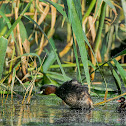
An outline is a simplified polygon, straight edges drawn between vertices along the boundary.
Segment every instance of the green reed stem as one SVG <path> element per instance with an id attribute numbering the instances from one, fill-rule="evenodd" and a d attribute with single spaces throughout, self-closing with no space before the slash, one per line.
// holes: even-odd
<path id="1" fill-rule="evenodd" d="M 95 42 L 95 46 L 94 51 L 96 55 L 98 50 L 99 49 L 101 37 L 102 31 L 104 25 L 105 13 L 106 8 L 106 4 L 107 3 L 103 2 L 100 16 L 98 29 L 97 32 Z"/>
<path id="2" fill-rule="evenodd" d="M 87 11 L 86 12 L 82 20 L 82 23 L 84 21 L 87 16 L 89 16 L 92 10 L 93 9 L 96 2 L 96 0 L 92 0 Z"/>
<path id="3" fill-rule="evenodd" d="M 78 81 L 82 83 L 81 73 L 80 68 L 78 57 L 77 51 L 74 39 L 73 37 L 73 48 L 76 60 L 76 64 L 78 71 L 79 76 L 78 74 L 79 79 L 80 80 Z"/>
<path id="4" fill-rule="evenodd" d="M 5 36 L 6 40 L 8 37 L 16 26 L 19 22 L 26 11 L 27 11 L 33 0 L 30 0 L 30 1 L 26 6 L 18 18 L 14 23 Z"/>

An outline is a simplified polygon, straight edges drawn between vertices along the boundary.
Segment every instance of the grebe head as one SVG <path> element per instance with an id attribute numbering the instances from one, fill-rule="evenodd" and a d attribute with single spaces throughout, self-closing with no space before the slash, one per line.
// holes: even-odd
<path id="1" fill-rule="evenodd" d="M 125 98 L 124 97 L 120 97 L 119 100 L 116 100 L 120 103 L 124 103 L 125 102 Z"/>
<path id="2" fill-rule="evenodd" d="M 43 85 L 40 89 L 40 90 L 39 94 L 48 95 L 52 93 L 55 93 L 57 88 L 56 86 L 52 85 Z"/>

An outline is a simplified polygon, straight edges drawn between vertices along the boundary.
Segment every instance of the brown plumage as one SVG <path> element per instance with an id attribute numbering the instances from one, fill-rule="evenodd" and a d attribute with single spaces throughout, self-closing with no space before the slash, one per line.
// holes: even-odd
<path id="1" fill-rule="evenodd" d="M 72 108 L 79 108 L 88 109 L 93 108 L 93 103 L 91 99 L 90 94 L 88 92 L 88 88 L 85 86 L 83 86 L 75 80 L 70 80 L 72 81 L 68 81 L 64 83 L 59 87 L 57 87 L 53 85 L 43 85 L 40 90 L 41 90 L 41 93 L 45 95 L 47 95 L 53 93 L 54 93 L 59 97 L 68 105 Z"/>
<path id="2" fill-rule="evenodd" d="M 120 98 L 121 99 L 117 100 L 120 104 L 119 108 L 118 106 L 117 109 L 119 112 L 126 111 L 126 105 L 125 98 L 124 97 L 120 97 Z"/>

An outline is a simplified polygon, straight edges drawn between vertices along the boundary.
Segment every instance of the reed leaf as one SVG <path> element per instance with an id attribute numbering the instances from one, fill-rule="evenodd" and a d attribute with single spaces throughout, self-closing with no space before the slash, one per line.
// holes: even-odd
<path id="1" fill-rule="evenodd" d="M 8 44 L 8 40 L 3 37 L 1 37 L 0 40 L 0 79 L 1 79 L 3 71 L 3 69 L 5 58 L 7 46 Z"/>
<path id="2" fill-rule="evenodd" d="M 126 49 L 123 50 L 117 54 L 107 61 L 101 64 L 99 64 L 99 65 L 95 70 L 95 71 L 91 72 L 91 74 L 96 71 L 99 70 L 99 68 L 103 67 L 104 65 L 110 62 L 117 57 L 122 55 L 125 54 L 126 54 Z"/>
<path id="3" fill-rule="evenodd" d="M 79 76 L 78 74 L 79 80 L 82 84 L 81 72 L 80 69 L 80 65 L 79 64 L 77 51 L 76 46 L 74 41 L 74 37 L 73 40 L 73 48 L 76 60 L 77 70 L 78 68 L 78 72 Z"/>
<path id="4" fill-rule="evenodd" d="M 0 11 L 0 15 L 3 17 L 6 22 L 9 29 L 11 28 L 11 24 L 9 20 L 6 16 L 2 11 Z M 14 37 L 13 30 L 11 33 L 13 40 L 15 40 Z"/>
<path id="5" fill-rule="evenodd" d="M 76 4 L 75 7 L 76 12 L 79 18 L 80 22 L 82 22 L 82 18 L 81 7 L 81 1 L 77 0 L 73 0 L 74 4 Z"/>
<path id="6" fill-rule="evenodd" d="M 22 44 L 25 40 L 25 39 L 29 38 L 28 37 L 26 29 L 22 21 L 20 20 L 19 22 L 20 34 L 22 40 Z"/>
<path id="7" fill-rule="evenodd" d="M 67 20 L 67 16 L 65 12 L 63 7 L 58 4 L 53 2 L 54 1 L 45 0 L 44 1 L 45 1 L 49 3 L 55 7 Z M 44 0 L 40 0 L 41 1 L 42 1 Z"/>
<path id="8" fill-rule="evenodd" d="M 117 62 L 114 58 L 113 60 L 120 74 L 126 88 L 126 72 L 118 62 L 118 60 Z"/>
<path id="9" fill-rule="evenodd" d="M 119 56 L 126 54 L 126 49 L 122 50 L 122 51 L 118 53 L 114 56 L 111 58 L 113 59 Z"/>
<path id="10" fill-rule="evenodd" d="M 95 42 L 95 48 L 94 49 L 96 55 L 99 48 L 101 37 L 103 26 L 104 25 L 105 13 L 106 6 L 105 2 L 103 2 L 101 12 L 99 21 L 100 21 L 97 32 Z"/>
<path id="11" fill-rule="evenodd" d="M 78 65 L 76 63 L 66 62 L 66 64 L 62 64 L 62 67 L 76 67 Z M 95 69 L 97 68 L 91 63 L 92 62 L 88 60 L 88 66 L 90 66 L 94 68 Z M 53 65 L 51 65 L 50 68 L 59 68 L 61 67 L 57 64 Z M 80 67 L 84 67 L 83 66 L 82 62 L 81 64 L 79 64 Z"/>
<path id="12" fill-rule="evenodd" d="M 120 92 L 121 90 L 121 81 L 119 76 L 115 70 L 113 69 L 112 71 L 115 79 L 116 79 Z"/>
<path id="13" fill-rule="evenodd" d="M 50 77 L 56 80 L 59 80 L 64 82 L 64 78 L 63 75 L 56 72 L 52 72 L 48 71 L 46 72 L 46 76 Z M 73 79 L 67 76 L 66 79 L 66 80 L 70 80 Z"/>
<path id="14" fill-rule="evenodd" d="M 96 9 L 94 17 L 95 19 L 97 17 L 99 12 L 101 9 L 101 5 L 103 1 L 102 0 L 98 0 L 96 5 Z"/>
<path id="15" fill-rule="evenodd" d="M 76 6 L 75 8 L 76 4 L 76 1 L 75 4 L 73 0 L 67 0 L 68 8 L 68 12 L 69 12 L 68 14 L 69 20 L 72 26 L 72 29 L 76 37 L 77 42 L 78 44 L 81 57 L 81 58 L 83 65 L 86 77 L 87 82 L 88 84 L 89 90 L 90 92 L 90 79 L 88 66 L 88 62 L 87 53 L 84 41 L 85 40 L 84 37 L 84 33 L 82 27 L 82 22 L 81 22 L 77 13 L 79 11 L 76 11 Z"/>
<path id="16" fill-rule="evenodd" d="M 103 0 L 107 5 L 115 11 L 116 11 L 116 8 L 115 7 L 110 0 Z"/>
<path id="17" fill-rule="evenodd" d="M 0 11 L 0 15 L 3 17 L 6 22 L 9 29 L 11 28 L 11 24 L 9 20 L 6 16 L 2 11 Z M 12 38 L 14 41 L 16 45 L 17 49 L 17 50 L 19 53 L 20 55 L 20 52 L 16 41 L 14 36 L 13 29 L 11 32 Z"/>
<path id="18" fill-rule="evenodd" d="M 115 80 L 116 86 L 118 90 L 118 93 L 121 93 L 121 78 L 119 76 L 117 71 L 113 65 L 113 63 L 112 65 L 109 61 L 108 65 L 109 65 L 113 76 Z"/>
<path id="19" fill-rule="evenodd" d="M 43 65 L 43 71 L 45 74 L 50 67 L 56 60 L 55 54 L 54 51 L 51 51 L 48 56 L 48 57 L 45 61 Z"/>
<path id="20" fill-rule="evenodd" d="M 15 67 L 13 70 L 12 80 L 11 87 L 11 100 L 13 100 L 13 91 L 15 79 L 16 73 Z"/>

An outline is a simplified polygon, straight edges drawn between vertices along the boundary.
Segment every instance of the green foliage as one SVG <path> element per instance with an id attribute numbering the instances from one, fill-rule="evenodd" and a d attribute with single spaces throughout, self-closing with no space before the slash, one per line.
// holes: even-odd
<path id="1" fill-rule="evenodd" d="M 67 17 L 67 16 L 64 10 L 63 11 L 64 8 L 58 4 L 48 0 L 39 0 L 42 1 L 46 1 L 55 7 L 66 19 Z"/>
<path id="2" fill-rule="evenodd" d="M 108 62 L 108 64 L 110 67 L 113 77 L 114 77 L 116 86 L 118 90 L 118 93 L 121 93 L 121 79 L 118 74 L 118 72 L 113 65 L 113 64 L 110 63 L 112 62 Z"/>
<path id="3" fill-rule="evenodd" d="M 16 26 L 20 21 L 25 12 L 29 9 L 29 7 L 31 4 L 33 0 L 30 0 L 30 1 L 24 9 L 18 18 L 14 23 L 5 36 L 5 38 L 9 38 L 8 37 Z"/>
<path id="4" fill-rule="evenodd" d="M 10 69 L 6 73 L 10 73 L 5 75 L 5 80 L 3 77 L 1 80 L 2 84 L 13 72 L 13 77 L 11 81 L 11 94 L 13 91 L 13 87 L 16 79 L 23 83 L 23 80 L 16 78 L 18 71 L 24 74 L 25 78 L 29 77 L 38 81 L 37 83 L 50 84 L 57 84 L 57 82 L 61 83 L 68 80 L 73 79 L 67 75 L 64 69 L 73 67 L 73 68 L 77 67 L 77 79 L 83 83 L 83 79 L 82 74 L 85 75 L 88 86 L 90 90 L 90 80 L 89 67 L 93 68 L 94 72 L 98 70 L 102 73 L 100 69 L 103 65 L 108 63 L 111 70 L 111 73 L 115 79 L 117 89 L 121 91 L 121 78 L 126 86 L 126 72 L 119 63 L 114 58 L 126 54 L 126 49 L 116 55 L 112 58 L 110 56 L 111 47 L 117 38 L 120 42 L 125 39 L 125 28 L 120 26 L 120 22 L 122 22 L 119 17 L 116 21 L 117 13 L 115 6 L 117 4 L 109 0 L 92 0 L 88 1 L 88 5 L 86 0 L 84 5 L 80 5 L 82 1 L 70 0 L 62 0 L 62 2 L 58 1 L 57 3 L 49 0 L 43 0 L 38 1 L 38 3 L 41 1 L 41 7 L 36 4 L 33 4 L 33 0 L 28 1 L 20 1 L 19 6 L 12 0 L 10 5 L 9 1 L 7 5 L 6 3 L 1 4 L 0 13 L 1 16 L 0 21 L 0 35 L 1 43 L 0 50 L 1 54 L 0 69 L 0 79 L 3 72 L 3 68 L 7 43 L 9 43 L 11 53 L 9 59 L 9 66 L 6 67 Z M 66 59 L 66 57 L 59 57 L 59 50 L 56 46 L 57 42 L 53 37 L 54 33 L 58 32 L 59 28 L 60 28 L 59 24 L 64 24 L 64 30 L 66 27 L 66 22 L 70 23 L 71 27 L 67 33 L 64 33 L 65 36 L 70 33 L 71 41 L 73 38 L 73 42 L 70 47 L 66 46 L 66 48 L 70 48 L 68 53 L 73 56 L 69 61 L 77 60 L 75 61 L 77 62 L 63 63 Z M 103 79 L 106 83 L 99 88 L 91 85 L 92 90 L 115 92 L 110 88 L 106 86 L 110 86 L 106 82 L 104 76 L 103 75 Z M 19 16 L 16 21 L 13 16 L 7 17 L 6 14 L 11 13 L 16 16 L 15 12 L 11 11 L 18 7 L 18 11 Z M 105 20 L 108 15 L 112 15 L 111 19 L 110 26 L 106 24 Z M 102 64 L 100 67 L 97 61 L 97 55 L 102 57 Z M 26 43 L 24 44 L 26 38 L 28 42 L 28 48 L 23 48 Z M 26 88 L 29 90 L 33 85 L 29 82 Z M 92 19 L 92 26 L 89 25 L 89 17 L 93 18 Z M 19 44 L 18 37 L 20 33 L 20 35 L 22 40 Z M 34 11 L 36 15 L 25 16 L 29 13 L 31 15 Z M 17 24 L 19 24 L 19 33 L 17 33 Z M 43 18 L 42 22 L 39 25 L 40 18 Z M 28 49 L 29 53 L 27 53 L 23 50 Z M 28 8 L 32 5 L 32 11 Z M 58 15 L 54 16 L 53 17 L 53 12 Z M 115 64 L 109 63 L 113 60 Z M 52 72 L 53 70 L 56 71 L 56 68 L 58 72 Z M 55 10 L 52 6 L 56 8 L 57 12 Z M 63 42 L 67 40 L 63 38 Z M 93 58 L 89 55 L 93 54 Z M 64 48 L 64 53 L 67 49 Z M 41 49 L 40 53 L 37 51 Z M 27 73 L 28 69 L 31 71 Z M 122 1 L 124 6 L 125 2 Z M 107 62 L 105 56 L 106 56 L 108 61 Z M 124 13 L 125 9 L 123 5 Z M 92 36 L 96 34 L 96 37 Z M 13 47 L 10 47 L 12 43 Z M 84 68 L 84 74 L 82 72 Z M 95 40 L 91 39 L 94 37 Z M 75 68 L 72 72 L 76 70 Z M 46 18 L 43 17 L 46 15 Z M 50 4 L 51 6 L 47 6 Z M 64 7 L 62 6 L 64 3 Z M 82 12 L 82 8 L 84 12 Z M 101 52 L 100 54 L 99 49 Z M 85 6 L 85 8 L 82 7 Z M 55 27 L 52 26 L 55 25 Z"/>
<path id="5" fill-rule="evenodd" d="M 8 40 L 3 37 L 1 37 L 0 40 L 0 79 L 1 79 L 3 71 L 4 64 L 5 60 L 6 51 L 8 42 Z"/>
<path id="6" fill-rule="evenodd" d="M 92 0 L 88 8 L 88 9 L 85 14 L 83 18 L 83 22 L 84 21 L 86 17 L 90 15 L 91 12 L 95 5 L 96 1 L 97 0 Z M 97 9 L 96 14 L 97 14 L 99 9 L 98 8 L 99 7 L 101 6 L 98 6 L 97 8 L 96 11 Z M 102 2 L 103 1 L 99 1 L 97 2 Z M 97 4 L 98 4 L 99 3 L 97 3 Z"/>
<path id="7" fill-rule="evenodd" d="M 116 72 L 113 68 L 112 70 L 113 74 L 116 80 L 120 91 L 121 91 L 121 81 L 119 75 L 117 74 L 117 70 Z"/>
<path id="8" fill-rule="evenodd" d="M 28 38 L 26 29 L 22 21 L 20 20 L 19 22 L 20 34 L 22 40 L 22 44 L 25 40 L 26 39 Z"/>
<path id="9" fill-rule="evenodd" d="M 78 57 L 77 51 L 74 40 L 73 41 L 73 47 L 76 60 L 76 64 L 78 69 L 79 76 L 78 74 L 79 79 L 78 80 L 82 83 L 81 75 L 79 62 Z"/>
<path id="10" fill-rule="evenodd" d="M 79 1 L 73 0 L 74 6 L 75 6 L 75 10 L 78 16 L 81 23 L 82 23 L 82 19 L 81 6 L 81 1 Z M 71 2 L 72 2 L 72 1 L 71 0 Z M 69 5 L 68 4 L 68 6 L 69 6 Z M 69 18 L 69 20 L 70 20 L 70 19 Z"/>
<path id="11" fill-rule="evenodd" d="M 81 57 L 81 58 L 84 68 L 86 75 L 85 73 L 87 81 L 87 82 L 90 88 L 90 79 L 88 65 L 87 53 L 84 41 L 85 40 L 83 35 L 84 33 L 82 27 L 82 22 L 80 20 L 78 15 L 79 11 L 76 11 L 76 2 L 75 4 L 73 0 L 67 0 L 68 8 L 68 13 L 69 11 L 68 16 L 72 26 L 72 29 L 76 37 L 77 42 L 78 44 Z"/>
<path id="12" fill-rule="evenodd" d="M 45 61 L 43 65 L 43 71 L 45 74 L 50 67 L 55 61 L 56 60 L 55 53 L 52 51 L 51 51 L 48 56 L 48 57 Z"/>
<path id="13" fill-rule="evenodd" d="M 59 72 L 52 72 L 48 71 L 47 73 L 46 71 L 46 75 L 50 78 L 55 79 L 53 80 L 57 80 L 57 79 L 63 82 L 64 82 L 64 80 L 63 75 L 58 73 Z M 67 76 L 66 75 L 66 80 L 71 80 L 73 78 L 71 78 Z"/>
<path id="14" fill-rule="evenodd" d="M 121 0 L 124 13 L 125 19 L 125 28 L 126 26 L 126 8 L 125 10 L 126 5 L 126 1 L 122 0 Z"/>
<path id="15" fill-rule="evenodd" d="M 114 58 L 113 60 L 120 74 L 126 88 L 126 72 L 121 66 Z"/>
<path id="16" fill-rule="evenodd" d="M 0 6 L 0 13 L 2 12 L 3 14 L 8 14 L 8 13 L 11 13 L 11 10 L 8 3 L 8 5 L 3 3 L 2 5 Z M 0 32 L 5 26 L 6 25 L 5 18 L 0 18 Z M 5 16 L 6 18 L 8 18 Z M 1 15 L 1 14 L 0 14 Z"/>
<path id="17" fill-rule="evenodd" d="M 116 8 L 115 7 L 110 0 L 103 0 L 105 3 L 115 11 L 116 11 Z"/>
<path id="18" fill-rule="evenodd" d="M 24 16 L 35 24 L 37 25 L 37 26 L 40 30 L 45 36 L 48 41 L 50 44 L 54 53 L 56 58 L 61 70 L 65 81 L 67 80 L 67 77 L 63 69 L 58 55 L 54 46 L 53 41 L 49 41 L 48 37 L 47 36 L 40 26 L 32 19 L 26 16 Z"/>
<path id="19" fill-rule="evenodd" d="M 99 48 L 101 38 L 102 30 L 104 25 L 105 13 L 106 5 L 103 1 L 102 9 L 101 7 L 101 12 L 99 22 L 100 20 L 99 24 L 96 36 L 95 41 L 95 47 L 94 50 L 96 54 Z"/>

